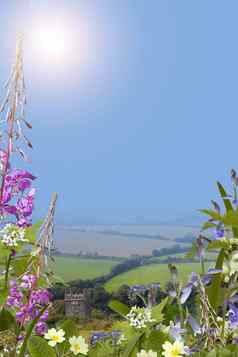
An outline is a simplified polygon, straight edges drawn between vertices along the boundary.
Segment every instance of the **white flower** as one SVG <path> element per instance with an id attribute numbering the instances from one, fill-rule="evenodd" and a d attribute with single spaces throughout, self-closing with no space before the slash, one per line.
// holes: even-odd
<path id="1" fill-rule="evenodd" d="M 45 333 L 44 338 L 48 340 L 49 340 L 48 344 L 53 347 L 55 347 L 57 343 L 61 343 L 66 339 L 64 338 L 65 332 L 61 329 L 57 331 L 55 328 L 51 328 L 53 329 L 49 329 L 47 333 Z"/>
<path id="2" fill-rule="evenodd" d="M 151 309 L 147 308 L 140 308 L 136 306 L 133 306 L 130 311 L 126 316 L 127 319 L 129 320 L 130 326 L 134 327 L 137 329 L 146 328 L 146 324 L 152 322 L 156 321 L 152 318 Z"/>
<path id="3" fill-rule="evenodd" d="M 162 355 L 165 357 L 180 357 L 184 355 L 185 353 L 185 347 L 183 342 L 181 341 L 176 340 L 173 344 L 168 341 L 166 341 L 163 345 L 164 352 L 162 352 Z"/>
<path id="4" fill-rule="evenodd" d="M 155 352 L 151 350 L 148 351 L 148 352 L 144 350 L 142 350 L 135 356 L 140 357 L 157 357 L 157 352 Z"/>
<path id="5" fill-rule="evenodd" d="M 237 272 L 238 266 L 238 251 L 233 251 L 235 252 L 232 252 L 229 262 L 227 259 L 225 262 L 223 266 L 223 270 L 226 275 L 231 276 L 235 273 Z M 226 279 L 226 280 L 230 281 L 227 279 Z"/>
<path id="6" fill-rule="evenodd" d="M 74 337 L 69 338 L 70 347 L 70 351 L 75 355 L 78 355 L 79 353 L 85 355 L 87 355 L 88 351 L 89 350 L 88 345 L 85 341 L 85 339 L 81 336 L 75 337 L 77 336 L 72 336 Z"/>
<path id="7" fill-rule="evenodd" d="M 1 240 L 3 244 L 7 247 L 11 248 L 15 248 L 17 247 L 19 243 L 28 242 L 27 238 L 26 240 L 25 237 L 25 230 L 26 229 L 20 228 L 12 224 L 6 224 L 4 228 L 0 231 Z"/>

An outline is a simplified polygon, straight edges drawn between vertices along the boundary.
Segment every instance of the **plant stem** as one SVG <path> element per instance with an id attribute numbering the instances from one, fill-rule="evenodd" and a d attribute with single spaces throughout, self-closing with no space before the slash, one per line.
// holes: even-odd
<path id="1" fill-rule="evenodd" d="M 6 262 L 6 266 L 5 281 L 5 289 L 7 289 L 8 285 L 8 281 L 9 271 L 12 255 L 13 254 L 9 254 L 9 255 Z"/>
<path id="2" fill-rule="evenodd" d="M 205 265 L 203 257 L 202 259 L 201 257 L 200 262 L 201 262 L 202 274 L 203 276 L 205 273 Z"/>

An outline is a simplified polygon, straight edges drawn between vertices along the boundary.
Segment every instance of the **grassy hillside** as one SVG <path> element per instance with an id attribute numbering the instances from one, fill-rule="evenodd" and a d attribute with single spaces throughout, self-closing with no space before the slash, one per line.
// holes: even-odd
<path id="1" fill-rule="evenodd" d="M 143 266 L 129 271 L 121 274 L 113 278 L 105 284 L 105 287 L 108 292 L 112 292 L 117 290 L 121 285 L 125 284 L 129 285 L 140 284 L 147 284 L 155 282 L 161 282 L 162 287 L 170 280 L 170 276 L 167 264 L 153 264 L 151 265 Z M 182 281 L 186 281 L 188 274 L 192 272 L 192 271 L 196 272 L 200 272 L 201 268 L 199 263 L 182 263 L 177 265 L 179 272 L 179 277 Z M 213 263 L 207 263 L 209 266 Z"/>
<path id="2" fill-rule="evenodd" d="M 77 279 L 90 279 L 98 277 L 106 274 L 110 272 L 111 268 L 119 263 L 117 261 L 107 260 L 84 259 L 80 258 L 68 257 L 55 257 L 54 271 L 57 275 L 61 277 L 66 281 Z"/>

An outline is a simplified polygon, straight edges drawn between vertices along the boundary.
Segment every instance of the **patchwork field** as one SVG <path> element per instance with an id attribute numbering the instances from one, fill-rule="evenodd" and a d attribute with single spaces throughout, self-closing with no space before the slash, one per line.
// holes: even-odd
<path id="1" fill-rule="evenodd" d="M 148 284 L 157 282 L 161 283 L 162 288 L 169 280 L 170 276 L 167 264 L 150 264 L 152 265 L 143 266 L 129 271 L 121 274 L 113 278 L 105 284 L 105 289 L 109 292 L 117 291 L 121 285 L 126 284 L 130 286 L 136 284 Z M 194 272 L 201 272 L 201 267 L 199 263 L 182 263 L 176 265 L 179 272 L 179 276 L 180 280 L 185 281 L 188 277 L 189 273 Z M 208 266 L 212 265 L 212 263 L 207 263 Z"/>
<path id="2" fill-rule="evenodd" d="M 86 259 L 70 257 L 55 257 L 54 271 L 57 275 L 61 277 L 66 281 L 77 279 L 91 279 L 107 274 L 111 269 L 115 265 L 119 262 L 112 260 L 102 260 Z"/>

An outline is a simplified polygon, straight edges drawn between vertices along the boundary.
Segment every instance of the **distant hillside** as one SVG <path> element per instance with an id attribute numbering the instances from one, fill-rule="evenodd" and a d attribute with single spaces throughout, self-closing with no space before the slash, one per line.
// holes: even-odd
<path id="1" fill-rule="evenodd" d="M 173 225 L 169 226 L 165 225 L 139 225 L 91 225 L 73 226 L 67 227 L 57 226 L 55 232 L 55 239 L 56 247 L 60 250 L 68 253 L 79 254 L 80 252 L 89 253 L 96 253 L 100 255 L 107 256 L 127 257 L 133 255 L 150 255 L 154 249 L 160 249 L 170 247 L 177 243 L 178 243 L 182 246 L 186 246 L 190 245 L 193 238 L 199 231 L 198 228 L 186 226 L 177 226 Z"/>

